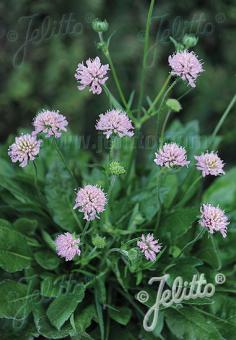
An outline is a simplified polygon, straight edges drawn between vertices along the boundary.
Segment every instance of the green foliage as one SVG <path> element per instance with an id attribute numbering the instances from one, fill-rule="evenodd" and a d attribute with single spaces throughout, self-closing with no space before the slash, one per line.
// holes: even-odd
<path id="1" fill-rule="evenodd" d="M 7 149 L 13 141 L 11 136 L 0 150 L 0 268 L 0 330 L 2 339 L 30 339 L 35 338 L 58 339 L 130 339 L 186 339 L 195 340 L 234 339 L 236 333 L 235 302 L 235 282 L 236 168 L 229 169 L 224 176 L 210 181 L 200 181 L 188 192 L 191 185 L 200 176 L 194 165 L 194 155 L 217 147 L 221 139 L 217 137 L 199 135 L 199 121 L 189 119 L 193 115 L 203 121 L 208 112 L 220 112 L 222 108 L 221 98 L 228 94 L 228 89 L 222 89 L 222 82 L 234 84 L 229 76 L 217 63 L 217 55 L 214 66 L 206 65 L 210 71 L 205 86 L 201 79 L 196 93 L 185 106 L 182 99 L 186 93 L 185 85 L 178 83 L 170 97 L 168 85 L 152 109 L 154 94 L 164 76 L 161 67 L 156 78 L 156 42 L 153 37 L 153 21 L 149 45 L 144 55 L 145 77 L 145 95 L 147 102 L 138 99 L 139 91 L 129 89 L 134 82 L 140 85 L 139 74 L 133 62 L 133 55 L 141 55 L 140 45 L 130 34 L 128 48 L 124 48 L 123 34 L 119 31 L 122 46 L 113 43 L 112 35 L 100 34 L 99 57 L 103 51 L 110 64 L 109 81 L 104 87 L 103 95 L 92 99 L 88 91 L 78 93 L 73 75 L 76 65 L 85 55 L 83 38 L 63 40 L 54 35 L 45 44 L 25 56 L 25 61 L 8 74 L 6 90 L 0 97 L 1 108 L 7 112 L 7 121 L 17 117 L 22 124 L 45 104 L 58 106 L 65 115 L 69 114 L 69 125 L 75 132 L 65 132 L 58 143 L 64 163 L 58 155 L 54 143 L 43 137 L 42 148 L 36 162 L 37 176 L 31 163 L 23 170 L 7 158 Z M 215 284 L 215 276 L 219 271 L 225 274 L 226 280 L 223 286 L 217 285 L 215 295 L 211 298 L 199 298 L 185 301 L 160 310 L 158 323 L 152 332 L 148 333 L 143 328 L 143 319 L 146 312 L 156 302 L 157 287 L 148 283 L 151 278 L 170 274 L 165 287 L 171 287 L 176 277 L 181 276 L 189 282 L 194 275 L 205 274 L 207 281 Z M 134 138 L 116 139 L 111 143 L 102 137 L 96 154 L 89 151 L 96 144 L 83 144 L 83 137 L 77 137 L 78 130 L 82 134 L 90 113 L 94 124 L 93 114 L 104 110 L 106 100 L 106 108 L 113 107 L 120 110 L 126 110 L 136 129 Z M 151 147 L 141 141 L 143 130 L 147 134 L 163 127 L 166 115 L 169 110 L 174 114 L 182 110 L 178 117 L 188 117 L 188 122 L 184 123 L 174 119 L 163 136 L 163 142 L 174 141 L 186 148 L 190 165 L 181 169 L 173 168 L 160 170 L 153 161 L 159 141 L 157 137 Z M 75 190 L 85 184 L 94 184 L 103 188 L 108 200 L 105 211 L 95 220 L 86 225 L 82 213 L 74 209 Z M 220 235 L 199 234 L 198 220 L 202 201 L 221 206 L 231 218 L 227 239 L 222 239 Z M 56 255 L 55 240 L 58 234 L 69 232 L 80 239 L 81 256 L 77 256 L 70 262 Z M 147 261 L 137 245 L 141 234 L 153 233 L 163 246 L 154 261 Z M 177 50 L 193 47 L 197 44 L 199 38 L 185 32 L 179 37 L 173 36 L 171 40 Z M 120 67 L 120 60 L 131 64 L 132 72 L 123 72 L 113 85 L 114 70 L 111 64 L 111 45 L 117 57 L 113 65 Z M 100 13 L 101 0 L 77 5 L 84 17 L 93 11 Z M 113 5 L 115 13 L 127 13 L 114 17 L 114 27 L 130 19 L 125 3 L 119 2 L 119 10 Z M 31 12 L 54 13 L 54 3 L 38 4 L 29 2 Z M 106 20 L 99 22 L 95 19 L 93 27 L 99 34 L 109 29 Z M 223 60 L 235 62 L 232 52 L 225 48 Z M 145 290 L 150 295 L 143 304 L 137 297 L 139 292 Z M 169 42 L 170 51 L 160 52 L 160 59 L 167 60 L 167 54 L 175 51 Z M 175 8 L 174 3 L 160 4 L 162 11 Z M 124 81 L 124 99 L 121 89 L 115 87 L 120 78 Z M 17 5 L 16 11 L 25 15 L 25 3 Z M 195 4 L 189 2 L 188 6 L 195 14 Z M 90 31 L 86 28 L 86 39 L 91 42 Z M 132 19 L 132 29 L 141 27 Z M 147 124 L 144 129 L 141 123 L 143 116 Z M 199 39 L 200 56 L 204 53 Z M 184 6 L 180 3 L 178 8 L 185 12 Z M 235 135 L 230 130 L 228 140 Z M 153 12 L 150 21 L 156 18 Z M 141 12 L 145 5 L 140 3 Z M 23 116 L 16 114 L 16 108 Z M 9 60 L 5 54 L 3 60 Z"/>

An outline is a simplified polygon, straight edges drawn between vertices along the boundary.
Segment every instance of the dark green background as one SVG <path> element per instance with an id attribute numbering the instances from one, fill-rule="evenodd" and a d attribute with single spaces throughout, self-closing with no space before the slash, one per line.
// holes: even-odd
<path id="1" fill-rule="evenodd" d="M 19 127 L 30 127 L 32 118 L 41 109 L 47 107 L 58 109 L 68 117 L 72 129 L 81 135 L 94 133 L 94 125 L 98 114 L 107 110 L 106 96 L 94 96 L 85 91 L 81 93 L 77 89 L 74 74 L 76 65 L 84 59 L 102 54 L 96 50 L 97 34 L 91 30 L 91 20 L 97 17 L 106 18 L 110 24 L 110 33 L 115 32 L 111 42 L 111 53 L 128 97 L 133 88 L 139 89 L 139 75 L 143 44 L 143 34 L 149 1 L 133 0 L 104 0 L 56 1 L 10 0 L 0 2 L 1 20 L 0 24 L 1 58 L 1 81 L 0 104 L 1 113 L 0 128 L 0 138 L 3 142 L 11 132 L 15 134 Z M 169 34 L 180 40 L 184 33 L 198 33 L 199 43 L 195 50 L 203 61 L 205 71 L 198 81 L 197 86 L 183 102 L 184 109 L 180 114 L 180 119 L 184 121 L 199 119 L 202 133 L 212 131 L 222 112 L 227 105 L 235 91 L 236 49 L 235 45 L 236 1 L 198 1 L 194 0 L 170 1 L 156 1 L 151 32 L 151 45 L 147 73 L 147 88 L 145 95 L 153 97 L 169 71 L 167 60 L 168 56 L 174 49 L 168 38 Z M 221 152 L 228 163 L 236 159 L 235 148 L 236 109 L 234 108 L 223 128 L 224 140 L 221 146 Z M 150 122 L 145 130 L 152 134 L 152 126 Z M 66 30 L 65 21 L 71 19 Z M 60 24 L 64 19 L 64 27 L 60 30 Z M 181 95 L 180 87 L 175 94 Z"/>

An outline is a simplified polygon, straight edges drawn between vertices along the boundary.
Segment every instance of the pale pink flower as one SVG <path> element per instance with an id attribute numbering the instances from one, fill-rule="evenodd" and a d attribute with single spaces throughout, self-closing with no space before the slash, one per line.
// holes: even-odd
<path id="1" fill-rule="evenodd" d="M 8 154 L 14 163 L 18 161 L 20 166 L 21 167 L 25 167 L 28 163 L 29 161 L 33 161 L 37 155 L 38 155 L 40 150 L 41 140 L 37 140 L 36 137 L 29 134 L 26 134 L 15 138 L 15 142 L 10 146 L 8 150 Z"/>
<path id="2" fill-rule="evenodd" d="M 214 207 L 213 205 L 209 204 L 203 204 L 200 210 L 201 214 L 201 218 L 199 222 L 202 227 L 204 227 L 208 228 L 208 231 L 212 234 L 215 232 L 219 231 L 225 239 L 227 232 L 227 227 L 229 223 L 228 219 L 223 210 L 218 207 Z"/>
<path id="3" fill-rule="evenodd" d="M 35 130 L 32 135 L 36 135 L 40 133 L 44 133 L 48 138 L 52 136 L 58 138 L 60 137 L 62 132 L 67 130 L 66 128 L 68 124 L 66 117 L 59 113 L 59 111 L 42 110 L 42 111 L 37 114 L 33 121 L 33 125 L 35 129 Z"/>
<path id="4" fill-rule="evenodd" d="M 84 213 L 84 217 L 87 221 L 91 221 L 98 217 L 98 214 L 103 212 L 105 210 L 105 206 L 107 202 L 106 196 L 103 191 L 103 190 L 96 186 L 92 185 L 87 185 L 78 190 L 76 197 L 74 209 L 79 208 L 79 211 Z"/>
<path id="5" fill-rule="evenodd" d="M 96 125 L 96 129 L 102 131 L 104 135 L 108 138 L 112 135 L 112 133 L 116 134 L 120 137 L 126 136 L 130 137 L 133 136 L 134 132 L 133 131 L 134 127 L 133 127 L 132 123 L 125 112 L 118 110 L 112 109 L 114 110 L 109 111 L 104 114 L 100 114 Z"/>
<path id="6" fill-rule="evenodd" d="M 208 153 L 209 152 L 206 153 L 198 156 L 194 156 L 197 161 L 197 169 L 201 171 L 202 171 L 202 176 L 204 177 L 208 175 L 210 175 L 217 176 L 221 174 L 225 174 L 225 172 L 223 170 L 224 164 L 217 154 L 217 153 L 212 152 Z"/>
<path id="7" fill-rule="evenodd" d="M 166 143 L 155 155 L 156 158 L 154 160 L 155 163 L 160 166 L 164 166 L 169 168 L 172 167 L 179 166 L 181 167 L 186 166 L 190 163 L 187 159 L 186 152 L 185 148 L 180 146 L 175 143 Z"/>
<path id="8" fill-rule="evenodd" d="M 141 239 L 141 240 L 137 242 L 137 245 L 145 256 L 147 260 L 154 261 L 155 261 L 157 252 L 160 252 L 161 246 L 158 242 L 158 240 L 155 240 L 153 234 L 148 233 L 146 237 L 144 234 L 142 234 Z"/>
<path id="9" fill-rule="evenodd" d="M 80 242 L 80 239 L 78 238 L 74 238 L 72 234 L 68 232 L 61 234 L 57 237 L 55 241 L 56 247 L 56 251 L 59 256 L 65 258 L 66 261 L 71 261 L 76 255 L 80 255 L 81 252 L 78 246 Z"/>
<path id="10" fill-rule="evenodd" d="M 203 72 L 202 64 L 201 62 L 193 51 L 190 52 L 186 50 L 184 51 L 174 53 L 171 57 L 170 55 L 168 59 L 169 64 L 172 69 L 171 73 L 172 75 L 176 75 L 180 77 L 184 80 L 188 82 L 191 87 L 196 87 L 195 82 L 200 73 Z"/>
<path id="11" fill-rule="evenodd" d="M 102 65 L 99 57 L 94 58 L 96 59 L 88 59 L 85 66 L 83 63 L 79 63 L 76 70 L 75 77 L 78 80 L 79 84 L 78 89 L 81 90 L 85 89 L 87 86 L 90 87 L 90 91 L 94 94 L 100 94 L 102 91 L 102 86 L 100 85 L 104 85 L 108 78 L 107 76 L 106 76 L 109 69 L 109 65 L 108 64 Z"/>

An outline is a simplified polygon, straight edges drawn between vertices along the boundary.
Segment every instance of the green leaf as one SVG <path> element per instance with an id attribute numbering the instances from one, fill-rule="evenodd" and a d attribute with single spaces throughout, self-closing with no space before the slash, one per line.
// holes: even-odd
<path id="1" fill-rule="evenodd" d="M 90 305 L 86 307 L 81 311 L 77 312 L 75 312 L 74 317 L 74 323 L 77 330 L 81 333 L 85 331 L 90 325 L 92 321 L 93 317 L 94 319 L 96 315 L 96 311 L 94 305 Z"/>
<path id="2" fill-rule="evenodd" d="M 83 300 L 85 292 L 85 288 L 84 285 L 80 285 L 77 289 L 76 292 L 72 293 L 65 294 L 58 297 L 50 304 L 47 310 L 47 315 L 52 325 L 56 327 L 59 330 L 70 317 L 71 315 L 75 310 L 79 303 Z"/>
<path id="3" fill-rule="evenodd" d="M 212 235 L 205 234 L 201 240 L 199 242 L 197 256 L 205 262 L 209 264 L 213 268 L 217 269 L 218 271 L 221 267 L 221 261 L 217 247 L 216 243 Z"/>
<path id="4" fill-rule="evenodd" d="M 170 98 L 170 100 L 169 98 L 166 102 L 167 107 L 169 107 L 172 111 L 177 112 L 179 112 L 182 108 L 182 107 L 178 100 Z"/>
<path id="5" fill-rule="evenodd" d="M 223 209 L 229 210 L 233 210 L 235 206 L 236 200 L 236 168 L 234 167 L 223 176 L 216 179 L 213 183 L 206 191 L 203 197 L 203 201 L 207 203 L 210 203 L 214 205 L 218 205 Z"/>
<path id="6" fill-rule="evenodd" d="M 197 208 L 183 208 L 176 210 L 167 216 L 164 217 L 161 224 L 161 233 L 164 234 L 170 233 L 172 241 L 175 240 L 186 232 L 188 231 L 194 221 L 196 221 L 197 217 L 199 213 L 199 209 Z"/>
<path id="7" fill-rule="evenodd" d="M 51 250 L 55 251 L 56 249 L 55 243 L 53 239 L 51 237 L 46 231 L 42 230 L 42 235 L 43 239 L 47 245 L 48 245 Z"/>
<path id="8" fill-rule="evenodd" d="M 32 300 L 29 295 L 28 287 L 24 284 L 9 280 L 7 280 L 0 283 L 0 318 L 16 319 L 25 319 L 29 314 L 31 310 L 30 303 Z"/>
<path id="9" fill-rule="evenodd" d="M 59 258 L 53 253 L 49 251 L 39 251 L 34 254 L 35 259 L 40 266 L 45 269 L 50 270 L 56 269 L 59 266 L 60 262 Z"/>
<path id="10" fill-rule="evenodd" d="M 96 287 L 98 299 L 101 304 L 105 304 L 106 302 L 106 288 L 105 284 L 104 279 L 103 277 L 96 279 Z"/>
<path id="11" fill-rule="evenodd" d="M 166 318 L 165 319 L 168 327 L 174 336 L 175 335 L 178 339 L 185 339 L 192 340 L 201 339 L 222 340 L 222 336 L 216 328 L 214 324 L 203 315 L 201 314 L 193 308 L 189 308 L 185 307 L 186 308 L 170 309 L 165 310 L 165 314 Z"/>
<path id="12" fill-rule="evenodd" d="M 52 297 L 58 297 L 62 292 L 61 282 L 58 280 L 56 280 L 56 277 L 50 276 L 46 276 L 41 282 L 40 289 L 40 293 L 42 296 L 51 298 Z"/>
<path id="13" fill-rule="evenodd" d="M 128 226 L 128 230 L 136 230 L 136 227 L 144 222 L 144 219 L 139 210 L 139 203 L 137 203 L 134 208 L 131 216 L 129 222 Z"/>
<path id="14" fill-rule="evenodd" d="M 131 310 L 127 307 L 122 307 L 116 308 L 115 306 L 115 309 L 109 309 L 108 312 L 111 318 L 120 324 L 126 326 L 129 322 L 131 318 L 132 314 Z"/>
<path id="15" fill-rule="evenodd" d="M 61 330 L 58 330 L 51 325 L 48 319 L 45 311 L 43 308 L 43 306 L 38 304 L 34 309 L 33 316 L 34 314 L 34 320 L 36 328 L 39 334 L 46 338 L 51 339 L 63 339 L 67 337 L 68 336 L 75 336 L 76 334 L 70 324 L 65 325 Z M 58 315 L 59 317 L 60 315 L 60 311 Z"/>
<path id="16" fill-rule="evenodd" d="M 76 230 L 77 225 L 75 217 L 75 211 L 73 210 L 74 198 L 74 184 L 68 172 L 64 169 L 60 163 L 55 162 L 51 168 L 46 178 L 46 184 L 45 189 L 48 206 L 52 213 L 54 221 L 58 225 L 65 230 L 72 232 Z"/>
<path id="17" fill-rule="evenodd" d="M 104 321 L 103 317 L 103 313 L 101 305 L 99 301 L 98 294 L 98 292 L 96 288 L 95 289 L 95 301 L 97 317 L 99 325 L 100 332 L 101 338 L 102 339 L 104 339 L 105 333 Z"/>
<path id="18" fill-rule="evenodd" d="M 20 233 L 12 229 L 6 228 L 0 226 L 0 267 L 9 272 L 16 272 L 29 267 L 31 262 L 31 252 L 25 237 Z"/>
<path id="19" fill-rule="evenodd" d="M 8 221 L 4 219 L 0 219 L 0 227 L 3 227 L 11 229 L 12 228 L 12 224 Z"/>
<path id="20" fill-rule="evenodd" d="M 35 231 L 38 225 L 38 224 L 37 220 L 33 220 L 28 218 L 19 218 L 14 222 L 14 226 L 16 230 L 22 233 L 27 235 L 32 234 L 34 234 Z"/>

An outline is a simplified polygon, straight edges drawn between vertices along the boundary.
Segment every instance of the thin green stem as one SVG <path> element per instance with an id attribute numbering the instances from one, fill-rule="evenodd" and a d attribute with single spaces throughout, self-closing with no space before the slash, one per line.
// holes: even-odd
<path id="1" fill-rule="evenodd" d="M 159 143 L 160 145 L 160 147 L 162 147 L 164 140 L 164 136 L 167 124 L 170 117 L 172 111 L 168 111 L 165 118 L 161 131 Z"/>
<path id="2" fill-rule="evenodd" d="M 70 168 L 69 168 L 63 155 L 60 149 L 56 140 L 55 138 L 54 141 L 54 142 L 57 152 L 63 163 L 68 172 L 71 176 L 73 180 L 73 182 L 74 180 L 76 184 L 77 182 L 77 181 L 73 173 Z"/>
<path id="3" fill-rule="evenodd" d="M 75 220 L 77 224 L 81 231 L 82 231 L 82 225 L 74 209 L 73 208 L 72 206 L 72 213 Z"/>
<path id="4" fill-rule="evenodd" d="M 90 221 L 87 221 L 81 235 L 81 242 L 83 243 L 86 232 L 88 230 L 90 223 Z"/>
<path id="5" fill-rule="evenodd" d="M 144 46 L 143 56 L 141 73 L 140 82 L 140 94 L 138 106 L 140 108 L 142 104 L 144 92 L 145 74 L 145 70 L 147 62 L 147 58 L 149 43 L 149 39 L 150 31 L 152 16 L 155 0 L 151 0 L 147 17 L 145 33 Z"/>
<path id="6" fill-rule="evenodd" d="M 206 230 L 207 229 L 202 228 L 200 231 L 193 240 L 187 243 L 182 249 L 178 255 L 175 259 L 178 259 L 183 253 L 187 248 L 195 243 L 202 237 Z"/>
<path id="7" fill-rule="evenodd" d="M 103 44 L 104 48 L 103 52 L 107 59 L 109 63 L 114 80 L 119 94 L 121 100 L 126 109 L 128 109 L 128 104 L 126 100 L 118 78 L 118 76 L 113 63 L 109 50 L 106 42 L 104 41 L 102 32 L 99 32 L 99 38 L 101 43 Z"/>
<path id="8" fill-rule="evenodd" d="M 157 202 L 159 205 L 159 210 L 157 214 L 157 218 L 155 226 L 154 233 L 155 235 L 157 232 L 157 230 L 159 226 L 162 210 L 160 195 L 160 189 L 159 187 L 163 173 L 165 170 L 163 167 L 160 171 L 160 172 L 157 179 L 157 196 L 158 202 Z"/>
<path id="9" fill-rule="evenodd" d="M 175 263 L 175 262 L 183 253 L 187 248 L 195 243 L 202 237 L 206 230 L 207 229 L 202 228 L 200 231 L 193 240 L 187 243 L 181 250 L 177 257 L 173 258 L 169 265 L 164 269 L 164 273 L 167 273 L 167 270 L 172 267 Z"/>
<path id="10" fill-rule="evenodd" d="M 34 179 L 35 186 L 37 193 L 39 197 L 42 201 L 44 200 L 43 196 L 39 188 L 38 181 L 38 173 L 37 166 L 35 161 L 33 161 L 34 173 L 35 174 Z"/>
<path id="11" fill-rule="evenodd" d="M 213 132 L 211 136 L 211 144 L 209 145 L 213 145 L 212 144 L 214 140 L 214 139 L 221 128 L 225 120 L 230 112 L 236 101 L 236 94 L 235 94 L 227 107 L 220 119 Z"/>
<path id="12" fill-rule="evenodd" d="M 181 207 L 189 200 L 190 196 L 189 193 L 190 195 L 192 191 L 197 183 L 201 180 L 202 176 L 201 175 L 195 179 L 188 189 L 183 195 L 183 199 L 175 206 L 177 207 Z"/>
<path id="13" fill-rule="evenodd" d="M 156 96 L 148 110 L 147 115 L 151 114 L 156 105 L 165 91 L 170 81 L 171 77 L 171 75 L 168 75 L 168 76 L 161 89 L 157 95 Z"/>

